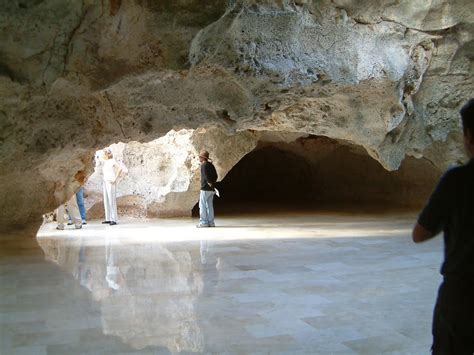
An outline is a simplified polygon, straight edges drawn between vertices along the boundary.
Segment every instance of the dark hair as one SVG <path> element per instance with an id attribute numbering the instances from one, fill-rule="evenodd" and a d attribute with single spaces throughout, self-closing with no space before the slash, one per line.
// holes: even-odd
<path id="1" fill-rule="evenodd" d="M 463 125 L 464 134 L 468 131 L 473 135 L 474 135 L 474 98 L 472 98 L 461 108 L 460 113 Z"/>

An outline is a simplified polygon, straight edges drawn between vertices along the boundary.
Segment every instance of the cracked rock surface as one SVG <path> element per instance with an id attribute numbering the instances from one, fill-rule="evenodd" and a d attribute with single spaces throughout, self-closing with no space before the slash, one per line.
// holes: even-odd
<path id="1" fill-rule="evenodd" d="M 179 163 L 165 174 L 159 186 L 169 186 L 169 190 L 152 191 L 157 197 L 146 202 L 147 209 L 158 215 L 174 214 L 187 208 L 196 168 L 189 158 L 202 146 L 216 150 L 218 168 L 223 175 L 257 144 L 261 133 L 325 136 L 359 146 L 388 170 L 397 170 L 406 157 L 425 158 L 440 170 L 463 160 L 458 109 L 473 94 L 474 20 L 474 2 L 467 0 L 382 2 L 378 0 L 236 0 L 188 1 L 152 0 L 128 1 L 0 0 L 0 65 L 1 227 L 11 227 L 37 224 L 43 214 L 61 203 L 94 172 L 91 158 L 96 150 L 117 142 L 136 142 L 155 144 L 159 165 L 166 165 L 166 152 L 176 150 Z M 158 139 L 170 139 L 177 132 L 186 132 L 184 141 L 175 146 L 151 143 Z M 123 150 L 143 149 L 131 143 Z M 186 177 L 183 181 L 172 176 L 178 172 Z"/>

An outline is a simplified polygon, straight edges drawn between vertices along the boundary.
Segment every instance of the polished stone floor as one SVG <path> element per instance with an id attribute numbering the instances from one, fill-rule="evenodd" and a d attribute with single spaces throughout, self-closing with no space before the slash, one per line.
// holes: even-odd
<path id="1" fill-rule="evenodd" d="M 166 354 L 170 353 L 263 354 L 429 354 L 432 307 L 440 279 L 438 270 L 442 255 L 441 237 L 421 245 L 412 244 L 409 235 L 414 216 L 409 214 L 383 215 L 319 214 L 283 214 L 219 218 L 217 228 L 197 229 L 190 219 L 160 220 L 125 220 L 114 228 L 93 221 L 80 230 L 57 231 L 54 224 L 46 224 L 40 229 L 37 239 L 12 236 L 0 239 L 0 354 Z"/>

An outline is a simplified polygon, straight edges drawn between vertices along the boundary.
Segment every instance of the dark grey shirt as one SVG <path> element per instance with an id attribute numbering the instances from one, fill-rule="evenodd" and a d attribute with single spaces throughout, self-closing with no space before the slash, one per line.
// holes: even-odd
<path id="1" fill-rule="evenodd" d="M 217 180 L 217 173 L 215 168 L 213 164 L 208 161 L 207 161 L 201 164 L 201 190 L 208 191 L 214 191 L 214 188 L 208 185 L 210 184 L 207 183 L 214 184 L 215 184 Z"/>
<path id="2" fill-rule="evenodd" d="M 470 277 L 474 276 L 474 158 L 469 163 L 463 166 L 452 169 L 445 173 L 420 215 L 417 222 L 426 229 L 433 233 L 437 233 L 443 230 L 445 247 L 444 254 L 444 262 L 441 268 L 441 272 L 444 276 L 453 275 L 465 275 Z"/>

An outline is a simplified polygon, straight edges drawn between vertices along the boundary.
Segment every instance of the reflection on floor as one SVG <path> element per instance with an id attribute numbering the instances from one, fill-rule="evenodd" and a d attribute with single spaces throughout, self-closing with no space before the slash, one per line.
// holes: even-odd
<path id="1" fill-rule="evenodd" d="M 17 254 L 8 238 L 0 239 L 0 354 L 102 354 L 235 353 L 381 354 L 385 353 L 420 354 L 429 353 L 431 314 L 439 279 L 437 271 L 441 258 L 442 245 L 440 238 L 423 245 L 413 245 L 408 237 L 413 216 L 284 215 L 219 219 L 217 228 L 198 229 L 187 219 L 172 220 L 124 221 L 113 228 L 94 221 L 80 230 L 55 231 L 55 224 L 43 225 L 37 240 L 46 257 L 30 248 L 27 253 L 20 243 Z M 2 249 L 2 243 L 11 247 Z"/>

